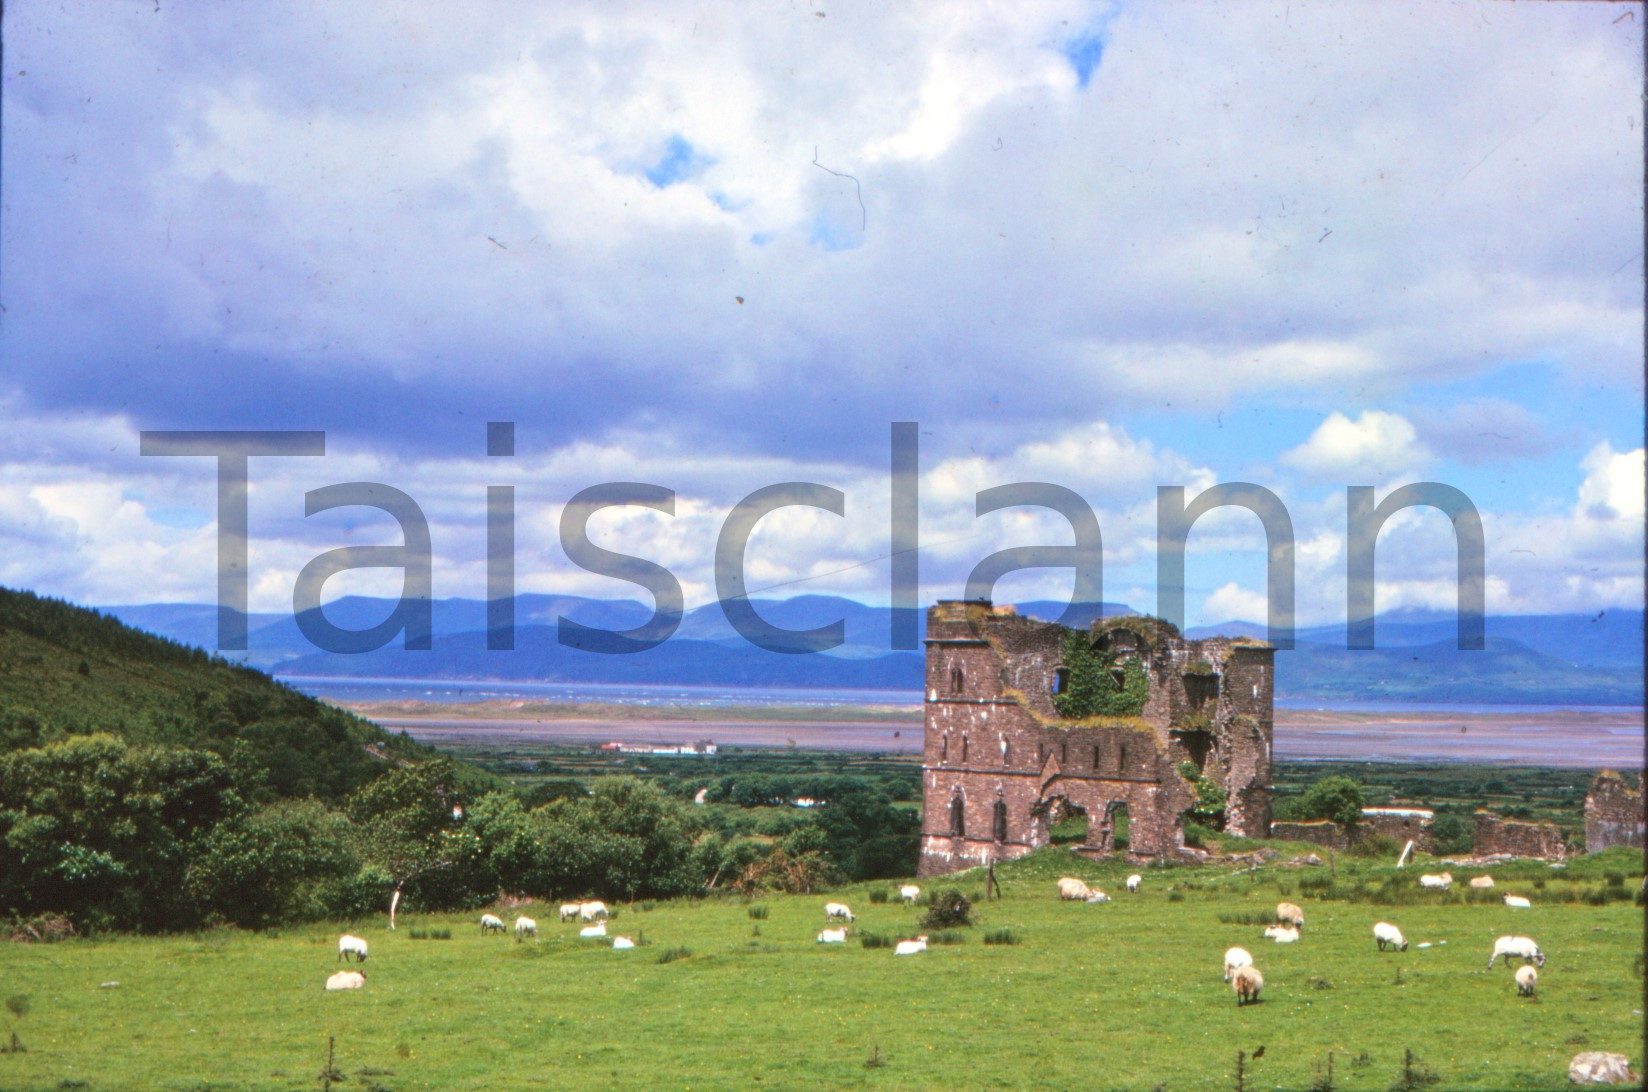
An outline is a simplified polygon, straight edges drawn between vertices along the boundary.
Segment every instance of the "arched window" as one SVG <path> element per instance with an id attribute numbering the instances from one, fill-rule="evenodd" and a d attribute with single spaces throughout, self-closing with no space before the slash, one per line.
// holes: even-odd
<path id="1" fill-rule="evenodd" d="M 941 738 L 941 762 L 948 760 L 948 754 L 949 732 L 944 732 Z"/>
<path id="2" fill-rule="evenodd" d="M 959 666 L 953 666 L 951 670 L 950 681 L 951 692 L 959 694 L 964 692 L 965 684 L 965 677 L 963 669 Z"/>
<path id="3" fill-rule="evenodd" d="M 954 795 L 950 806 L 951 834 L 958 837 L 965 836 L 965 806 L 963 797 L 959 792 Z"/>
<path id="4" fill-rule="evenodd" d="M 999 743 L 1003 764 L 1006 765 L 1010 762 L 1010 745 L 1006 736 L 1003 734 L 999 736 Z"/>
<path id="5" fill-rule="evenodd" d="M 998 799 L 994 805 L 993 826 L 993 836 L 995 841 L 1001 842 L 1007 840 L 1008 835 L 1007 826 L 1007 807 L 1004 801 Z"/>

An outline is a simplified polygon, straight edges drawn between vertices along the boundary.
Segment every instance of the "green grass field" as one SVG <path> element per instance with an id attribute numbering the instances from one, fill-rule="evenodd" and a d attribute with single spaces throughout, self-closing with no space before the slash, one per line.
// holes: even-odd
<path id="1" fill-rule="evenodd" d="M 0 1049 L 15 1035 L 26 1051 L 0 1054 L 0 1089 L 318 1088 L 331 1036 L 342 1089 L 492 1089 L 557 1087 L 944 1087 L 1233 1088 L 1239 1049 L 1248 1089 L 1323 1087 L 1331 1051 L 1333 1089 L 1389 1089 L 1401 1080 L 1405 1050 L 1441 1089 L 1562 1089 L 1569 1057 L 1583 1049 L 1621 1050 L 1641 1067 L 1643 911 L 1628 901 L 1556 901 L 1622 884 L 1635 889 L 1642 859 L 1620 850 L 1557 872 L 1531 861 L 1501 871 L 1498 892 L 1521 891 L 1536 901 L 1531 911 L 1466 901 L 1460 869 L 1449 894 L 1411 891 L 1415 870 L 1339 858 L 1333 899 L 1311 897 L 1329 883 L 1326 867 L 1232 875 L 1233 866 L 1148 869 L 1139 895 L 1122 891 L 1125 863 L 1093 864 L 1057 848 L 999 870 L 1005 897 L 978 905 L 979 927 L 961 930 L 964 941 L 900 959 L 887 949 L 816 944 L 827 899 L 852 903 L 858 934 L 915 935 L 919 910 L 869 897 L 896 884 L 866 884 L 820 896 L 681 901 L 621 908 L 609 931 L 646 940 L 627 953 L 578 938 L 549 905 L 532 905 L 541 937 L 525 943 L 479 933 L 477 916 L 403 916 L 395 933 L 381 919 L 347 926 L 372 944 L 365 990 L 326 994 L 341 926 L 0 946 Z M 1484 970 L 1493 939 L 1504 932 L 1535 936 L 1548 956 L 1537 1000 L 1518 999 L 1509 969 Z M 1239 1008 L 1221 976 L 1222 953 L 1234 943 L 1250 949 L 1267 980 L 1260 1004 Z M 1302 904 L 1308 920 L 1301 943 L 1281 946 L 1261 938 L 1259 921 L 1282 896 Z M 1056 901 L 1053 880 L 1066 872 L 1096 882 L 1115 898 L 1098 906 Z M 1405 953 L 1377 951 L 1370 928 L 1379 919 L 1399 924 L 1412 945 Z M 977 871 L 922 886 L 980 892 Z M 985 945 L 986 931 L 1010 929 L 1016 945 Z M 412 932 L 446 927 L 452 939 L 412 939 Z"/>

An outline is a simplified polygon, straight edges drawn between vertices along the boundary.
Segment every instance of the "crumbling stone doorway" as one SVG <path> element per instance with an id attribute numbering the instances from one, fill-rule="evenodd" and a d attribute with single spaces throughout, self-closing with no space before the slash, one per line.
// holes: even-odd
<path id="1" fill-rule="evenodd" d="M 1095 841 L 1100 851 L 1107 854 L 1127 851 L 1130 845 L 1130 815 L 1127 803 L 1123 801 L 1114 801 L 1107 806 L 1103 814 Z"/>

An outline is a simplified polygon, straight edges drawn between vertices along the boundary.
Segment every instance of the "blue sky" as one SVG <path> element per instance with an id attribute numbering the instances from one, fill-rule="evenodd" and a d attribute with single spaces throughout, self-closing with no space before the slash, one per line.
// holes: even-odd
<path id="1" fill-rule="evenodd" d="M 141 429 L 324 429 L 325 458 L 252 460 L 251 606 L 285 610 L 303 564 L 337 545 L 395 541 L 393 521 L 365 510 L 304 517 L 303 492 L 340 481 L 384 481 L 416 497 L 433 528 L 436 595 L 485 594 L 485 487 L 516 486 L 519 589 L 627 597 L 635 587 L 577 569 L 559 547 L 561 508 L 576 491 L 604 481 L 650 481 L 677 491 L 676 514 L 608 509 L 590 523 L 599 544 L 666 564 L 698 603 L 713 596 L 711 564 L 719 525 L 740 497 L 776 481 L 817 481 L 845 491 L 844 516 L 791 508 L 766 518 L 752 542 L 750 582 L 886 600 L 889 424 L 920 422 L 924 600 L 958 594 L 971 567 L 994 549 L 1070 541 L 1059 517 L 1027 509 L 974 519 L 976 492 L 1013 481 L 1053 481 L 1083 495 L 1104 531 L 1106 595 L 1153 609 L 1155 488 L 1254 480 L 1285 499 L 1298 533 L 1302 621 L 1343 615 L 1345 487 L 1439 480 L 1463 490 L 1484 514 L 1490 610 L 1540 612 L 1641 604 L 1643 508 L 1642 14 L 1634 4 L 1120 5 L 1050 1 L 1025 5 L 783 7 L 470 3 L 413 12 L 396 6 L 8 5 L 0 180 L 0 581 L 86 602 L 209 601 L 215 591 L 215 484 L 209 460 L 138 456 Z M 1221 511 L 1192 534 L 1187 603 L 1191 623 L 1261 615 L 1263 545 L 1251 516 Z M 1450 605 L 1453 555 L 1440 515 L 1410 512 L 1381 538 L 1381 607 Z M 1005 580 L 998 599 L 1062 596 L 1069 573 L 1038 569 Z M 396 572 L 334 577 L 327 594 L 395 589 Z M 486 459 L 485 424 L 516 421 L 516 456 Z"/>

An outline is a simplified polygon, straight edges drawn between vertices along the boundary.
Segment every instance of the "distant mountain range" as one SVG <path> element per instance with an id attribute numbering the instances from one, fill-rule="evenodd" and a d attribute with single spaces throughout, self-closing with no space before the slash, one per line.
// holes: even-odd
<path id="1" fill-rule="evenodd" d="M 811 595 L 754 602 L 761 615 L 777 627 L 802 630 L 843 619 L 846 643 L 826 654 L 798 655 L 761 650 L 737 634 L 716 603 L 690 610 L 669 642 L 641 654 L 603 655 L 559 645 L 555 632 L 558 615 L 599 629 L 628 629 L 646 622 L 652 612 L 639 602 L 550 595 L 517 596 L 514 652 L 486 648 L 486 602 L 458 597 L 433 601 L 433 651 L 407 652 L 396 642 L 373 652 L 351 655 L 320 651 L 304 637 L 292 614 L 249 614 L 247 653 L 226 654 L 279 675 L 682 685 L 920 690 L 924 673 L 921 651 L 891 651 L 892 612 L 842 597 Z M 1277 653 L 1277 697 L 1284 700 L 1638 705 L 1643 697 L 1643 611 L 1610 610 L 1592 614 L 1487 617 L 1487 649 L 1465 653 L 1455 648 L 1456 624 L 1451 614 L 1408 610 L 1378 616 L 1375 650 L 1347 651 L 1344 626 L 1301 628 L 1295 650 Z M 197 604 L 152 604 L 102 608 L 127 623 L 190 645 L 211 648 L 216 645 L 217 609 Z M 326 620 L 341 628 L 364 629 L 385 618 L 395 603 L 386 599 L 347 597 L 325 606 Z M 1218 634 L 1265 637 L 1264 625 L 1234 621 L 1187 631 L 1192 638 Z M 1071 620 L 1082 627 L 1095 617 L 1136 613 L 1124 603 L 1079 604 Z M 1065 603 L 1037 601 L 1017 605 L 1021 615 L 1052 619 L 1064 612 Z M 918 632 L 924 628 L 925 611 L 916 611 Z"/>

